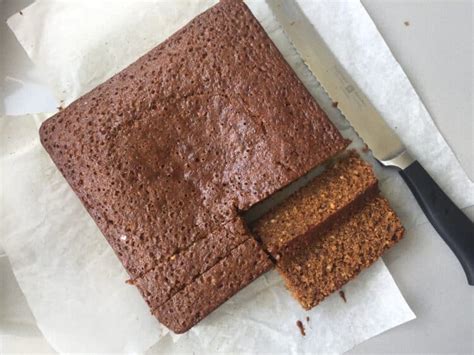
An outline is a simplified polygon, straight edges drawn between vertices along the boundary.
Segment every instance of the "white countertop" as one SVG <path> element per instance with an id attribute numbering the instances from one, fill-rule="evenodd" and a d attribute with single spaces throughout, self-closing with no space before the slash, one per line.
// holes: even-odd
<path id="1" fill-rule="evenodd" d="M 430 112 L 437 125 L 472 180 L 474 176 L 473 154 L 474 150 L 473 93 L 474 77 L 473 44 L 473 2 L 469 0 L 361 0 Z M 357 346 L 352 353 L 452 353 L 463 354 L 474 353 L 474 288 L 468 286 L 457 260 L 428 224 L 418 227 L 410 232 L 398 247 L 387 253 L 384 259 L 404 295 L 418 318 Z M 32 2 L 31 0 L 0 0 L 0 15 L 2 22 L 0 29 L 0 76 L 5 78 L 0 84 L 0 115 L 54 110 L 57 104 L 41 82 L 41 73 L 35 72 L 30 62 L 4 23 L 10 15 Z M 8 266 L 8 262 L 0 250 L 0 335 L 5 326 L 4 319 L 15 319 L 20 326 L 17 332 L 30 337 L 0 336 L 0 353 L 43 353 L 52 351 L 34 324 L 34 320 Z M 474 206 L 467 210 L 469 217 L 474 218 Z"/>

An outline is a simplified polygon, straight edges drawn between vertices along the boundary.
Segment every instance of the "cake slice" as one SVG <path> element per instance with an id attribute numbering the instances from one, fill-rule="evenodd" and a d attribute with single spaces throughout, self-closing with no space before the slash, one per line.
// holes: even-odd
<path id="1" fill-rule="evenodd" d="M 160 322 L 178 334 L 186 331 L 205 317 L 234 294 L 273 266 L 267 255 L 263 252 L 254 239 L 249 239 L 232 251 L 229 256 L 222 260 L 166 302 L 153 310 L 154 314 Z"/>
<path id="2" fill-rule="evenodd" d="M 137 286 L 151 309 L 156 308 L 168 300 L 172 296 L 231 253 L 231 251 L 252 237 L 248 232 L 243 222 L 240 218 L 236 218 L 235 220 L 218 229 L 206 238 L 200 240 L 187 249 L 179 253 L 172 256 L 167 260 L 158 264 L 139 278 L 129 281 L 133 284 Z"/>
<path id="3" fill-rule="evenodd" d="M 402 238 L 404 230 L 398 218 L 389 205 L 387 200 L 379 195 L 377 181 L 371 166 L 360 158 L 355 152 L 349 152 L 312 181 L 255 223 L 253 229 L 267 251 L 275 258 L 277 269 L 284 279 L 287 288 L 306 310 L 312 308 L 355 276 L 363 269 L 375 262 L 385 251 Z"/>
<path id="4" fill-rule="evenodd" d="M 315 306 L 331 293 L 337 290 L 354 277 L 377 260 L 385 251 L 399 241 L 403 237 L 404 229 L 395 213 L 391 208 L 387 200 L 380 196 L 374 196 L 369 198 L 356 210 L 343 216 L 324 230 L 305 237 L 285 249 L 277 263 L 277 269 L 285 281 L 286 286 L 303 307 L 308 310 Z"/>
<path id="5" fill-rule="evenodd" d="M 313 233 L 322 225 L 337 217 L 347 209 L 355 206 L 360 199 L 369 194 L 377 192 L 377 180 L 370 165 L 363 160 L 354 151 L 350 153 L 336 162 L 324 172 L 291 196 L 281 204 L 265 215 L 254 224 L 253 231 L 262 242 L 264 247 L 274 258 L 278 258 L 282 249 L 298 238 Z"/>

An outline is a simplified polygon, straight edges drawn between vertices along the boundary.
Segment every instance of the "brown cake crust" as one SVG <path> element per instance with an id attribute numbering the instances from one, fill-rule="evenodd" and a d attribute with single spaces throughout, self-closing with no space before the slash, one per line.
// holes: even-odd
<path id="1" fill-rule="evenodd" d="M 252 229 L 255 234 L 262 242 L 265 248 L 273 257 L 277 258 L 282 249 L 298 238 L 313 233 L 320 227 L 337 217 L 347 209 L 353 207 L 367 194 L 373 194 L 377 192 L 377 179 L 370 165 L 358 156 L 356 152 L 352 152 L 338 160 L 324 172 L 308 184 L 292 195 L 280 205 L 276 207 L 256 222 Z"/>
<path id="2" fill-rule="evenodd" d="M 269 270 L 273 265 L 254 239 L 249 239 L 232 251 L 228 257 L 222 260 L 209 270 L 201 275 L 195 282 L 191 283 L 165 303 L 154 310 L 154 314 L 164 325 L 178 333 L 182 333 L 186 331 L 215 309 L 233 295 L 263 273 Z"/>
<path id="3" fill-rule="evenodd" d="M 40 129 L 41 142 L 59 169 L 85 206 L 132 278 L 136 280 L 173 267 L 160 269 L 173 256 L 185 255 L 187 250 L 199 244 L 203 249 L 199 253 L 207 253 L 207 243 L 200 243 L 238 219 L 238 212 L 247 209 L 345 148 L 347 144 L 299 80 L 243 2 L 224 0 L 193 20 L 182 29 L 119 73 L 43 123 Z M 189 280 L 175 275 L 176 283 L 163 284 L 165 298 Z M 192 274 L 206 269 L 219 258 L 195 258 L 200 265 L 192 266 Z M 146 288 L 158 293 L 159 284 L 154 287 Z M 226 250 L 235 245 L 230 241 Z"/>
<path id="4" fill-rule="evenodd" d="M 403 237 L 404 229 L 400 221 L 386 199 L 380 196 L 370 198 L 354 212 L 348 214 L 329 226 L 324 230 L 293 243 L 282 254 L 277 264 L 277 269 L 284 279 L 287 287 L 304 308 L 308 310 L 320 303 L 327 296 L 340 288 L 363 270 L 375 262 L 384 252 L 395 244 Z"/>

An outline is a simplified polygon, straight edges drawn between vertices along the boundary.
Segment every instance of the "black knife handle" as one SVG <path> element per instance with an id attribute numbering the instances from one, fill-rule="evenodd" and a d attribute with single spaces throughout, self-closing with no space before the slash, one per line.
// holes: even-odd
<path id="1" fill-rule="evenodd" d="M 400 172 L 401 175 L 414 195 L 420 206 L 430 222 L 454 253 L 460 262 L 467 277 L 468 285 L 474 285 L 474 224 L 450 199 L 441 189 L 421 165 L 417 160 Z"/>

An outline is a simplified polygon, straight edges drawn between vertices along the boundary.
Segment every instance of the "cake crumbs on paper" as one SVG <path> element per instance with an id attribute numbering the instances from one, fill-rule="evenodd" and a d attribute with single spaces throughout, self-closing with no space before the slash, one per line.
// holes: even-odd
<path id="1" fill-rule="evenodd" d="M 305 330 L 303 323 L 299 320 L 297 320 L 296 324 L 299 329 L 302 336 L 305 336 L 306 335 Z"/>
<path id="2" fill-rule="evenodd" d="M 340 290 L 339 292 L 339 296 L 343 299 L 344 303 L 347 303 L 347 300 L 345 294 L 343 290 Z"/>
<path id="3" fill-rule="evenodd" d="M 306 316 L 306 321 L 309 322 L 310 321 L 310 317 L 308 316 Z"/>
<path id="4" fill-rule="evenodd" d="M 332 104 L 333 107 L 337 108 L 338 106 L 338 102 L 337 101 L 333 101 Z"/>
<path id="5" fill-rule="evenodd" d="M 21 11 L 19 11 L 19 13 L 22 17 L 23 16 L 23 12 Z"/>
<path id="6" fill-rule="evenodd" d="M 409 25 L 410 27 L 410 22 L 408 21 L 404 21 L 404 25 L 408 27 Z"/>
<path id="7" fill-rule="evenodd" d="M 366 143 L 362 149 L 363 154 L 364 153 L 368 153 L 369 152 L 369 148 L 367 144 Z"/>

